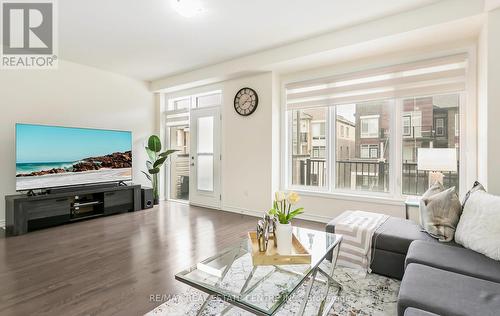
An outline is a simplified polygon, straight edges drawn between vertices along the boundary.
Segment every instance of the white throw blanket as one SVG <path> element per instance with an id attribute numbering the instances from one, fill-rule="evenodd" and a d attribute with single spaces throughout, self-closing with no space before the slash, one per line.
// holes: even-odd
<path id="1" fill-rule="evenodd" d="M 343 239 L 337 261 L 337 265 L 353 268 L 360 268 L 370 273 L 371 254 L 372 250 L 372 238 L 375 231 L 390 217 L 382 214 L 359 211 L 346 211 L 334 219 L 335 229 L 335 233 L 343 235 Z"/>

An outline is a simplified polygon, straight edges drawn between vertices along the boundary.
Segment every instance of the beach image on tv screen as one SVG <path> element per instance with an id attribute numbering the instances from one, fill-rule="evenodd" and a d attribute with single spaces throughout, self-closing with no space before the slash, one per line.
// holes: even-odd
<path id="1" fill-rule="evenodd" d="M 132 137 L 131 132 L 79 128 L 75 128 L 22 124 L 16 124 L 16 187 L 18 191 L 66 186 L 108 182 L 128 181 L 132 179 Z"/>

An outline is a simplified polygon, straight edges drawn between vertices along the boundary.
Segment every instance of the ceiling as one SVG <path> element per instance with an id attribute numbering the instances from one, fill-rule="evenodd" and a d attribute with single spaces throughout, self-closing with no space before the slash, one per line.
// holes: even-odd
<path id="1" fill-rule="evenodd" d="M 58 1 L 59 21 L 59 58 L 123 74 L 137 79 L 149 81 L 242 56 L 355 24 L 398 13 L 439 1 L 440 0 L 385 0 L 381 1 L 365 0 L 305 0 L 301 1 L 279 0 L 200 0 L 204 8 L 202 13 L 189 19 L 180 15 L 172 8 L 171 0 L 66 0 Z"/>

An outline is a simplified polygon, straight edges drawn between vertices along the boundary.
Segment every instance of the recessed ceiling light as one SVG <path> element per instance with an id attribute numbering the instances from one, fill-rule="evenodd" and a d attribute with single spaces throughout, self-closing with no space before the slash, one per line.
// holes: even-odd
<path id="1" fill-rule="evenodd" d="M 198 15 L 204 11 L 204 9 L 201 1 L 197 0 L 171 0 L 171 4 L 174 10 L 180 15 L 187 18 L 190 18 L 195 16 Z"/>

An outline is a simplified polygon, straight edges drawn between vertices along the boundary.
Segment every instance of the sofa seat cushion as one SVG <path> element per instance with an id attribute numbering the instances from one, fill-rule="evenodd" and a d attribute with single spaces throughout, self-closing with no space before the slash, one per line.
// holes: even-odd
<path id="1" fill-rule="evenodd" d="M 436 242 L 438 241 L 422 230 L 420 226 L 412 221 L 394 217 L 390 217 L 385 223 L 378 228 L 373 237 L 373 244 L 374 248 L 403 254 L 407 254 L 408 249 L 411 243 L 415 240 L 425 240 L 431 242 Z"/>
<path id="2" fill-rule="evenodd" d="M 404 316 L 439 316 L 439 315 L 425 311 L 419 309 L 413 308 L 407 308 L 405 311 Z"/>
<path id="3" fill-rule="evenodd" d="M 500 262 L 494 260 L 474 251 L 465 248 L 453 247 L 441 244 L 422 241 L 415 241 L 410 246 L 405 262 L 405 267 L 412 263 L 417 263 L 437 268 L 470 276 L 495 282 L 500 283 Z"/>
<path id="4" fill-rule="evenodd" d="M 407 308 L 411 307 L 434 313 L 439 315 L 456 316 L 468 316 L 472 315 L 491 316 L 497 315 L 500 308 L 500 284 L 455 273 L 419 264 L 413 263 L 407 266 L 401 285 L 398 300 L 398 315 L 402 316 Z"/>
<path id="5" fill-rule="evenodd" d="M 422 230 L 420 226 L 412 221 L 394 217 L 389 217 L 388 220 L 379 227 L 374 234 L 372 241 L 372 246 L 376 249 L 380 249 L 405 255 L 412 241 L 417 240 L 424 240 L 432 242 L 436 242 L 438 241 Z M 335 233 L 335 226 L 332 220 L 326 227 L 326 232 Z"/>

